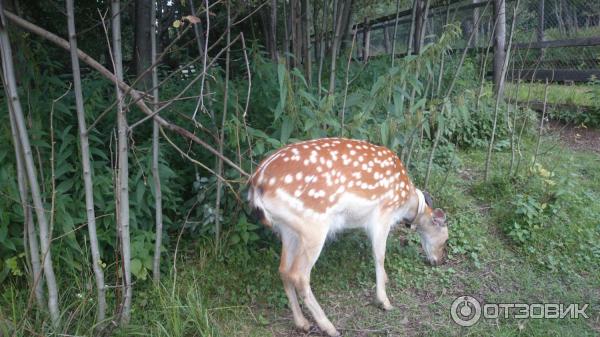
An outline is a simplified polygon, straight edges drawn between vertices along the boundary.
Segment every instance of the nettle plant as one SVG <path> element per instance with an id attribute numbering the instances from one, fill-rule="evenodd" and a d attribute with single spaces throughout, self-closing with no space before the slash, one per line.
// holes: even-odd
<path id="1" fill-rule="evenodd" d="M 584 268 L 592 268 L 590 262 L 597 258 L 599 250 L 598 241 L 593 239 L 599 229 L 593 225 L 597 216 L 579 209 L 587 209 L 581 206 L 591 202 L 593 198 L 585 193 L 578 193 L 578 188 L 573 181 L 573 177 L 578 175 L 575 163 L 571 161 L 551 170 L 538 163 L 530 167 L 529 171 L 530 175 L 519 183 L 518 191 L 509 199 L 508 216 L 504 222 L 503 228 L 506 235 L 540 265 L 553 271 L 564 271 L 577 266 Z M 567 225 L 569 229 L 569 235 L 565 235 Z"/>

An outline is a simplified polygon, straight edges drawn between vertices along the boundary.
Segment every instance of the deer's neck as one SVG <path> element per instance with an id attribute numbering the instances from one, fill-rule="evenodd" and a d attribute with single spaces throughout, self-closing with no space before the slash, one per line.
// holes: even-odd
<path id="1" fill-rule="evenodd" d="M 424 196 L 421 190 L 415 188 L 408 199 L 403 208 L 405 209 L 403 216 L 400 223 L 407 224 L 412 224 L 416 219 L 419 215 L 423 213 L 426 207 L 426 204 Z"/>

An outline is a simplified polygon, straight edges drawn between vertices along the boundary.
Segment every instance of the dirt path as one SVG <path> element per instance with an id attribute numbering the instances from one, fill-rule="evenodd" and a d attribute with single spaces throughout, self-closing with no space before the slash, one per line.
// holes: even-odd
<path id="1" fill-rule="evenodd" d="M 564 124 L 556 121 L 549 121 L 549 132 L 553 133 L 571 149 L 579 151 L 587 151 L 594 152 L 600 155 L 600 130 L 598 129 L 590 128 L 568 124 Z"/>

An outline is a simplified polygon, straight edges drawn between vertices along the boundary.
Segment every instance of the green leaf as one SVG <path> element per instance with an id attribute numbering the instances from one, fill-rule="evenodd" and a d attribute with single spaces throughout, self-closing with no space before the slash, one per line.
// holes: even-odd
<path id="1" fill-rule="evenodd" d="M 136 204 L 139 208 L 142 204 L 143 198 L 145 190 L 145 187 L 142 179 L 140 179 L 136 187 Z"/>
<path id="2" fill-rule="evenodd" d="M 389 136 L 389 124 L 386 119 L 381 126 L 381 136 L 383 146 L 388 144 Z"/>
<path id="3" fill-rule="evenodd" d="M 230 237 L 230 241 L 231 245 L 235 245 L 239 243 L 240 241 L 240 236 L 238 234 L 234 234 Z"/>
<path id="4" fill-rule="evenodd" d="M 287 93 L 287 87 L 285 86 L 285 82 L 286 70 L 285 65 L 280 63 L 277 70 L 278 74 L 278 81 L 279 85 L 280 99 L 274 115 L 276 121 L 281 115 L 284 109 Z"/>
<path id="5" fill-rule="evenodd" d="M 293 130 L 293 124 L 289 116 L 284 116 L 282 125 L 281 130 L 281 138 L 280 136 L 281 143 L 286 143 L 290 136 Z"/>
<path id="6" fill-rule="evenodd" d="M 58 193 L 62 193 L 64 194 L 72 188 L 74 182 L 73 179 L 67 179 L 59 184 L 56 188 L 56 190 Z"/>
<path id="7" fill-rule="evenodd" d="M 74 167 L 70 164 L 66 162 L 61 162 L 59 166 L 57 168 L 55 172 L 55 179 L 60 179 L 65 173 L 72 172 L 74 171 Z"/>
<path id="8" fill-rule="evenodd" d="M 131 270 L 132 274 L 136 276 L 136 277 L 140 277 L 142 272 L 142 262 L 138 259 L 135 259 L 131 260 Z"/>

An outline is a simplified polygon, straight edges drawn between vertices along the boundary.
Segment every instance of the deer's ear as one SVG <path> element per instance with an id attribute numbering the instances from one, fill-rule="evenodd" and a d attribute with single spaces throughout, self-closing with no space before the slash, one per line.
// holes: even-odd
<path id="1" fill-rule="evenodd" d="M 423 191 L 424 198 L 427 205 L 428 206 L 431 208 L 433 208 L 433 201 L 431 196 L 427 191 Z"/>
<path id="2" fill-rule="evenodd" d="M 433 222 L 437 225 L 441 227 L 445 227 L 446 225 L 446 216 L 443 210 L 437 208 L 433 210 L 432 215 Z"/>

